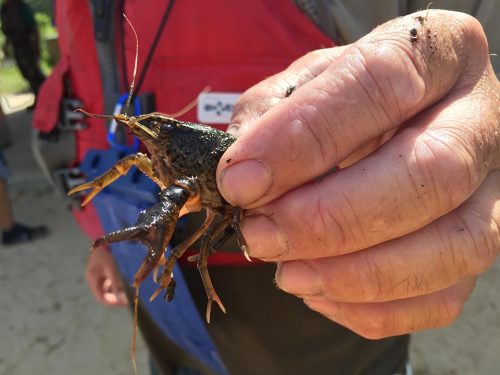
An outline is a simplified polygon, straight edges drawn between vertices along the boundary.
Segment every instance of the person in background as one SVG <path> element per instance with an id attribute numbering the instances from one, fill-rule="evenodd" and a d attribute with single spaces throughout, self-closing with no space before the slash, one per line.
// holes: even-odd
<path id="1" fill-rule="evenodd" d="M 7 164 L 1 149 L 0 150 L 0 229 L 2 232 L 1 244 L 5 246 L 9 246 L 34 240 L 38 238 L 42 238 L 48 234 L 48 229 L 44 226 L 38 226 L 32 227 L 16 222 L 14 218 L 9 195 L 7 181 L 9 174 Z M 5 126 L 6 120 L 4 114 L 0 106 L 0 123 Z"/>
<path id="2" fill-rule="evenodd" d="M 32 91 L 35 95 L 35 100 L 41 85 L 44 81 L 45 77 L 41 69 L 39 61 L 40 56 L 39 33 L 32 9 L 26 3 L 21 0 L 5 0 L 0 9 L 1 28 L 6 37 L 6 46 L 4 46 L 5 52 L 10 45 L 13 51 L 14 57 L 18 67 L 23 77 L 29 84 Z"/>

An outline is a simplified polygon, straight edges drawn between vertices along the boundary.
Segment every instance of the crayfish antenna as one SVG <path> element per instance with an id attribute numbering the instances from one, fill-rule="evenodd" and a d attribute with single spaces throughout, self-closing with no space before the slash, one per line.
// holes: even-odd
<path id="1" fill-rule="evenodd" d="M 135 37 L 136 45 L 136 47 L 134 65 L 131 84 L 130 83 L 129 94 L 123 112 L 126 116 L 127 112 L 132 100 L 134 89 L 138 63 L 139 45 L 138 37 L 135 29 L 130 21 L 124 13 L 123 12 L 123 16 L 129 25 L 132 30 Z"/>
<path id="2" fill-rule="evenodd" d="M 134 374 L 137 375 L 136 349 L 137 342 L 138 324 L 138 313 L 139 291 L 139 285 L 137 285 L 136 287 L 135 285 L 134 304 L 134 310 L 133 327 L 133 331 L 131 347 L 131 357 L 134 370 Z"/>
<path id="3" fill-rule="evenodd" d="M 88 112 L 80 108 L 78 108 L 73 111 L 82 113 L 87 116 L 93 118 L 100 118 L 109 119 L 113 120 L 115 116 L 111 115 L 96 114 Z"/>

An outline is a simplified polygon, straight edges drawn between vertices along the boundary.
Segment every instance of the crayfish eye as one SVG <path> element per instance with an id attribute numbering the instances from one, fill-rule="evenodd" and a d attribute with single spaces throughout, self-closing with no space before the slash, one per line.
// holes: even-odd
<path id="1" fill-rule="evenodd" d="M 171 134 L 173 129 L 172 125 L 167 123 L 162 123 L 160 127 L 160 134 L 163 135 L 167 135 Z"/>

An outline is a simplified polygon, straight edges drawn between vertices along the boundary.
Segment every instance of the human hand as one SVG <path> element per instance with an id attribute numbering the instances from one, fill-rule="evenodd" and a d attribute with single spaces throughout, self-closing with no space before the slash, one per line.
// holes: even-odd
<path id="1" fill-rule="evenodd" d="M 354 44 L 338 49 L 328 49 L 308 55 L 283 72 L 245 92 L 235 110 L 233 133 L 240 137 L 221 158 L 217 175 L 220 191 L 230 203 L 249 209 L 242 226 L 251 256 L 278 263 L 276 279 L 280 288 L 301 298 L 312 309 L 368 338 L 379 338 L 447 325 L 458 317 L 473 288 L 475 277 L 489 268 L 500 249 L 500 111 L 499 84 L 491 67 L 488 48 L 481 26 L 474 18 L 460 13 L 430 10 L 399 18 L 381 26 Z M 298 86 L 289 98 L 283 99 L 289 82 Z"/>
<path id="2" fill-rule="evenodd" d="M 114 259 L 106 246 L 98 246 L 90 254 L 88 260 L 85 274 L 87 282 L 92 293 L 97 300 L 103 304 L 114 307 L 122 307 L 127 306 L 128 300 L 123 290 L 123 286 L 122 281 L 118 273 Z"/>

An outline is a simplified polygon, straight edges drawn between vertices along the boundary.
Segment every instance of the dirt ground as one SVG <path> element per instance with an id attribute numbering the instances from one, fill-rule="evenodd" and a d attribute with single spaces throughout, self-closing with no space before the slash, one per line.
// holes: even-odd
<path id="1" fill-rule="evenodd" d="M 19 221 L 29 224 L 46 223 L 52 232 L 48 238 L 33 243 L 8 248 L 0 247 L 0 280 L 1 284 L 0 327 L 0 375 L 23 375 L 40 374 L 63 375 L 94 374 L 111 375 L 132 374 L 130 355 L 131 322 L 129 311 L 105 308 L 95 303 L 86 286 L 83 275 L 88 246 L 88 241 L 74 223 L 63 198 L 53 192 L 36 166 L 30 150 L 30 113 L 14 106 L 17 111 L 8 115 L 14 145 L 5 152 L 12 170 L 10 186 L 15 215 Z M 460 319 L 449 328 L 422 332 L 413 336 L 411 358 L 415 374 L 500 374 L 500 262 L 498 262 L 478 280 L 476 289 L 466 306 Z M 139 373 L 147 374 L 147 354 L 141 341 L 138 353 Z M 30 98 L 13 98 L 21 107 L 29 104 Z"/>

